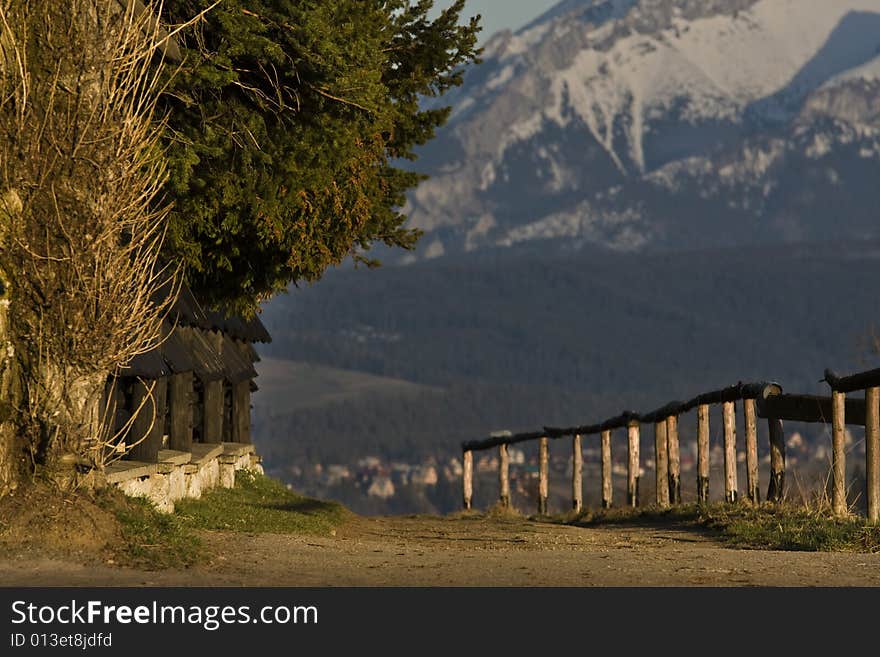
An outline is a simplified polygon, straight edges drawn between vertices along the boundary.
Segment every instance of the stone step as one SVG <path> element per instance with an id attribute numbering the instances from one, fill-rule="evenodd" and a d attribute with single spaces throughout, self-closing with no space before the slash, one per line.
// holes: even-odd
<path id="1" fill-rule="evenodd" d="M 192 458 L 192 453 L 167 449 L 166 449 L 158 451 L 158 461 L 162 463 L 168 463 L 176 465 L 183 465 L 189 463 Z"/>
<path id="2" fill-rule="evenodd" d="M 218 457 L 224 453 L 224 448 L 222 443 L 193 443 L 192 448 L 192 457 L 190 462 L 200 466 L 214 458 Z"/>
<path id="3" fill-rule="evenodd" d="M 137 478 L 147 477 L 159 472 L 159 467 L 157 463 L 149 463 L 143 462 L 119 460 L 105 467 L 104 475 L 108 484 L 116 484 Z"/>
<path id="4" fill-rule="evenodd" d="M 224 456 L 240 457 L 247 454 L 251 454 L 255 452 L 255 448 L 253 444 L 229 442 L 222 442 Z"/>

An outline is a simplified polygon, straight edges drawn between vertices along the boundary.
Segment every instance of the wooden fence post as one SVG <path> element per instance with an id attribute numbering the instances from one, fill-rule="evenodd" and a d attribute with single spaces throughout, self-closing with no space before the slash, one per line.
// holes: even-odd
<path id="1" fill-rule="evenodd" d="M 602 483 L 602 507 L 606 509 L 611 507 L 613 491 L 612 484 L 612 465 L 611 442 L 611 430 L 605 430 L 601 432 L 601 461 Z"/>
<path id="2" fill-rule="evenodd" d="M 628 470 L 627 493 L 627 505 L 631 507 L 637 507 L 639 502 L 640 457 L 639 451 L 640 447 L 640 426 L 638 421 L 630 421 L 627 426 L 628 440 Z"/>
<path id="3" fill-rule="evenodd" d="M 668 448 L 668 476 L 669 500 L 672 505 L 676 505 L 681 503 L 680 467 L 680 451 L 678 429 L 678 416 L 672 415 L 666 419 L 667 442 Z"/>
<path id="4" fill-rule="evenodd" d="M 730 502 L 735 502 L 737 498 L 738 483 L 737 482 L 737 461 L 735 427 L 735 403 L 731 401 L 723 403 L 724 458 L 725 476 L 725 501 Z"/>
<path id="5" fill-rule="evenodd" d="M 767 499 L 772 502 L 782 502 L 785 491 L 784 487 L 785 479 L 785 451 L 784 432 L 782 420 L 775 418 L 768 418 L 768 424 L 770 444 L 771 468 Z"/>
<path id="6" fill-rule="evenodd" d="M 549 489 L 548 482 L 549 454 L 549 438 L 545 436 L 539 439 L 539 483 L 538 506 L 538 514 L 546 516 L 548 508 L 547 506 Z"/>
<path id="7" fill-rule="evenodd" d="M 746 448 L 747 478 L 747 496 L 750 502 L 757 504 L 760 500 L 759 489 L 758 459 L 757 444 L 756 411 L 755 399 L 743 399 L 744 424 L 744 428 Z"/>
<path id="8" fill-rule="evenodd" d="M 655 445 L 655 476 L 656 490 L 655 497 L 657 505 L 664 508 L 669 506 L 668 469 L 666 423 L 665 419 L 654 423 Z"/>
<path id="9" fill-rule="evenodd" d="M 845 444 L 845 393 L 832 390 L 832 510 L 835 516 L 844 516 L 848 514 L 846 494 L 846 467 Z"/>
<path id="10" fill-rule="evenodd" d="M 583 491 L 582 484 L 583 458 L 581 440 L 581 436 L 577 434 L 573 436 L 572 445 L 573 454 L 572 475 L 572 507 L 574 511 L 579 513 L 582 509 L 583 505 Z"/>
<path id="11" fill-rule="evenodd" d="M 697 499 L 699 504 L 706 504 L 709 500 L 709 438 L 710 434 L 709 419 L 709 406 L 701 403 L 698 407 L 697 455 L 698 466 L 697 483 Z"/>
<path id="12" fill-rule="evenodd" d="M 880 388 L 872 387 L 865 390 L 865 423 L 867 499 L 867 513 L 868 521 L 874 523 L 880 521 L 880 405 Z"/>
<path id="13" fill-rule="evenodd" d="M 499 447 L 499 500 L 501 507 L 506 509 L 511 507 L 509 480 L 509 457 L 507 444 L 501 444 Z"/>
<path id="14" fill-rule="evenodd" d="M 466 511 L 472 509 L 473 487 L 473 453 L 470 449 L 463 452 L 463 472 L 462 476 L 463 492 L 463 506 Z"/>

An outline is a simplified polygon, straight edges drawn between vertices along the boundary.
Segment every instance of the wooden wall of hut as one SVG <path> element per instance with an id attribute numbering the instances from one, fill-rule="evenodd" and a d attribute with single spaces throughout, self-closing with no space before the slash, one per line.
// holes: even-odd
<path id="1" fill-rule="evenodd" d="M 132 446 L 126 457 L 130 460 L 149 462 L 157 462 L 164 432 L 166 408 L 167 378 L 163 377 L 152 381 L 137 379 L 132 383 L 132 392 L 131 407 L 132 413 L 137 412 L 126 439 L 126 443 Z"/>

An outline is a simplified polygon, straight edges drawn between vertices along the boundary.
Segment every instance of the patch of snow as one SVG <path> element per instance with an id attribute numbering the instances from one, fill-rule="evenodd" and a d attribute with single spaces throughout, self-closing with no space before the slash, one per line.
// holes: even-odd
<path id="1" fill-rule="evenodd" d="M 805 150 L 805 155 L 811 159 L 818 159 L 826 155 L 832 151 L 833 141 L 828 135 L 817 133 L 813 137 L 812 141 Z"/>
<path id="2" fill-rule="evenodd" d="M 722 15 L 687 21 L 676 16 L 672 27 L 652 35 L 633 33 L 617 39 L 608 50 L 587 47 L 575 55 L 570 65 L 561 70 L 549 72 L 550 94 L 545 116 L 565 128 L 572 113 L 580 118 L 622 173 L 631 165 L 639 172 L 645 172 L 643 136 L 652 117 L 668 117 L 671 111 L 678 111 L 682 120 L 691 123 L 710 120 L 738 121 L 748 105 L 780 93 L 803 94 L 824 83 L 836 70 L 849 66 L 878 44 L 876 38 L 870 39 L 844 20 L 851 12 L 880 13 L 880 0 L 763 0 L 734 17 Z M 605 22 L 587 35 L 587 43 L 601 42 L 613 25 Z M 853 32 L 850 43 L 846 34 L 836 34 L 834 48 L 827 52 L 824 47 L 843 23 Z M 534 134 L 531 129 L 513 133 L 499 148 L 502 152 L 509 142 Z M 493 80 L 504 81 L 512 74 L 505 66 Z M 525 49 L 525 33 L 512 37 Z M 531 118 L 524 124 L 533 129 L 538 124 Z M 625 150 L 620 150 L 620 135 L 625 136 Z"/>
<path id="3" fill-rule="evenodd" d="M 485 191 L 496 181 L 496 170 L 493 161 L 487 162 L 482 171 L 480 185 L 480 190 Z"/>
<path id="4" fill-rule="evenodd" d="M 429 260 L 435 258 L 442 257 L 445 253 L 445 248 L 443 243 L 439 240 L 434 240 L 425 250 L 423 254 L 425 258 Z"/>
<path id="5" fill-rule="evenodd" d="M 594 208 L 589 201 L 583 201 L 570 210 L 552 214 L 530 223 L 513 228 L 496 241 L 496 245 L 507 247 L 520 243 L 534 240 L 568 238 L 576 238 L 586 242 L 598 242 L 612 249 L 622 251 L 638 250 L 648 242 L 647 234 L 638 230 L 643 221 L 642 213 L 636 208 L 627 208 L 620 210 L 601 210 Z"/>
<path id="6" fill-rule="evenodd" d="M 489 81 L 485 83 L 485 89 L 492 91 L 501 87 L 511 80 L 514 76 L 515 68 L 512 64 L 508 64 L 492 77 Z"/>
<path id="7" fill-rule="evenodd" d="M 823 85 L 823 88 L 830 88 L 840 84 L 856 80 L 875 81 L 880 79 L 880 56 L 879 56 L 862 65 L 846 71 L 833 77 Z"/>
<path id="8" fill-rule="evenodd" d="M 450 114 L 450 120 L 460 118 L 476 105 L 476 100 L 472 97 L 465 97 L 459 102 L 452 105 L 452 110 Z"/>

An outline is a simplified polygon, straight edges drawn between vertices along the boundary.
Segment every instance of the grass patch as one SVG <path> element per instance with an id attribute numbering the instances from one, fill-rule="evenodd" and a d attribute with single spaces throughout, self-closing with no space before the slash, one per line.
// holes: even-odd
<path id="1" fill-rule="evenodd" d="M 285 533 L 328 534 L 350 514 L 342 505 L 332 502 L 324 502 L 296 494 L 274 479 L 244 470 L 236 472 L 235 487 L 230 489 L 215 489 L 205 494 L 198 500 L 182 500 L 176 503 L 176 518 L 187 527 L 197 529 L 235 531 L 253 533 Z"/>
<path id="2" fill-rule="evenodd" d="M 880 552 L 880 526 L 868 524 L 864 518 L 833 518 L 821 511 L 787 505 L 779 506 L 766 504 L 756 507 L 739 504 L 714 504 L 707 506 L 692 504 L 669 509 L 616 509 L 582 513 L 574 517 L 564 518 L 566 522 L 582 526 L 595 526 L 611 524 L 676 524 L 690 526 L 699 531 L 710 531 L 727 544 L 738 548 L 796 551 L 835 551 Z"/>
<path id="3" fill-rule="evenodd" d="M 330 532 L 350 514 L 339 504 L 320 501 L 298 495 L 275 480 L 243 470 L 236 473 L 235 487 L 231 489 L 215 489 L 206 493 L 198 500 L 178 500 L 174 514 L 161 513 L 145 498 L 129 497 L 113 489 L 104 490 L 97 500 L 98 504 L 117 518 L 123 539 L 113 549 L 114 559 L 120 564 L 150 570 L 187 567 L 199 560 L 209 560 L 211 555 L 207 554 L 197 534 L 200 529 L 235 531 L 254 533 L 266 532 L 281 533 L 323 534 Z"/>
<path id="4" fill-rule="evenodd" d="M 117 491 L 106 490 L 98 500 L 98 504 L 115 515 L 121 529 L 122 541 L 114 550 L 115 559 L 125 565 L 151 570 L 189 566 L 204 554 L 201 541 L 177 516 L 158 512 L 151 502 L 143 498 L 128 497 Z"/>
<path id="5" fill-rule="evenodd" d="M 863 518 L 832 518 L 822 513 L 806 509 L 785 507 L 774 509 L 770 507 L 748 508 L 731 510 L 723 508 L 708 510 L 706 523 L 720 527 L 728 544 L 744 548 L 806 551 L 841 551 L 880 552 L 880 526 L 867 524 Z"/>
<path id="6" fill-rule="evenodd" d="M 579 513 L 570 512 L 563 517 L 568 523 L 587 526 L 610 524 L 635 524 L 673 522 L 699 522 L 705 516 L 705 509 L 695 504 L 688 504 L 666 509 L 656 507 L 631 508 L 625 507 L 592 510 L 587 508 Z"/>

